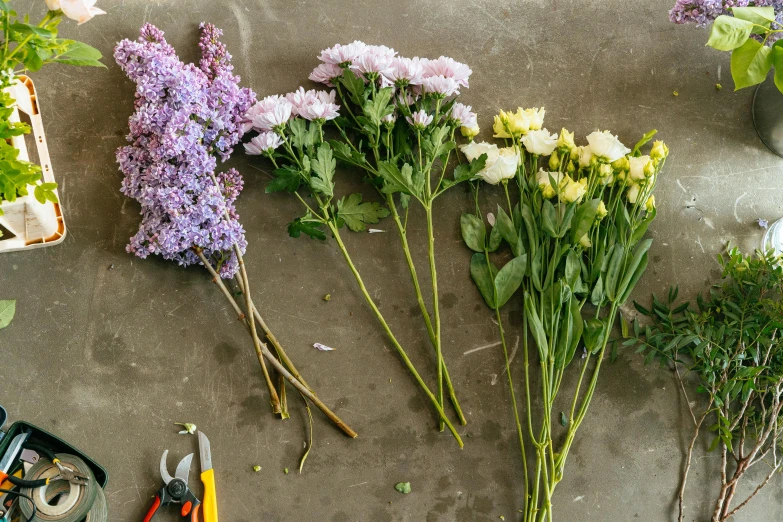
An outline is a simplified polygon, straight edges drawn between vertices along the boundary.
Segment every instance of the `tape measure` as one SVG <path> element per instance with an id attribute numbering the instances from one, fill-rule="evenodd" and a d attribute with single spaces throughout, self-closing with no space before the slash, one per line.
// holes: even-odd
<path id="1" fill-rule="evenodd" d="M 56 454 L 63 465 L 85 475 L 89 478 L 87 485 L 78 485 L 62 480 L 55 481 L 46 486 L 34 489 L 24 488 L 20 491 L 34 500 L 32 501 L 22 497 L 18 498 L 18 506 L 25 518 L 32 522 L 79 522 L 85 520 L 89 522 L 107 522 L 107 503 L 102 489 L 96 480 L 89 466 L 81 458 L 67 454 Z M 47 460 L 41 459 L 28 470 L 24 477 L 28 480 L 52 478 L 59 474 L 58 466 Z M 35 518 L 33 514 L 33 503 L 35 507 Z"/>

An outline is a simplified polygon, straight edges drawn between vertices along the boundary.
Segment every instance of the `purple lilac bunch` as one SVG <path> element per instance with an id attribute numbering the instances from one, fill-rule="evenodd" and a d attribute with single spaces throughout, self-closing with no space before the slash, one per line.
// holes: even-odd
<path id="1" fill-rule="evenodd" d="M 719 15 L 731 15 L 731 8 L 738 7 L 774 7 L 776 20 L 779 24 L 783 23 L 783 0 L 676 0 L 676 3 L 669 12 L 670 21 L 679 24 L 694 24 L 700 27 L 705 27 L 711 24 Z M 769 46 L 781 37 L 775 32 L 767 37 L 766 42 Z"/>
<path id="2" fill-rule="evenodd" d="M 142 221 L 139 230 L 130 240 L 127 251 L 143 258 L 154 253 L 183 265 L 201 264 L 195 250 L 201 250 L 225 279 L 237 273 L 238 261 L 233 250 L 235 244 L 243 253 L 247 244 L 234 204 L 243 184 L 240 173 L 234 169 L 216 174 L 218 159 L 225 162 L 243 134 L 243 117 L 256 99 L 252 90 L 239 87 L 240 78 L 234 74 L 230 55 L 219 39 L 222 32 L 211 24 L 201 24 L 199 45 L 202 55 L 199 65 L 183 63 L 165 39 L 163 31 L 151 24 L 144 24 L 138 39 L 120 41 L 113 52 L 116 62 L 136 85 L 134 113 L 129 119 L 128 145 L 117 149 L 117 160 L 124 175 L 121 191 L 141 204 Z"/>

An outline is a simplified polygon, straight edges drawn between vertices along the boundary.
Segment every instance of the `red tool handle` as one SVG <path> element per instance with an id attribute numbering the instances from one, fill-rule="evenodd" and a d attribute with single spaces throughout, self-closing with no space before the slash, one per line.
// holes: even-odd
<path id="1" fill-rule="evenodd" d="M 198 514 L 200 510 L 201 505 L 197 504 L 193 509 L 193 510 L 191 514 L 191 522 L 199 522 L 198 519 Z"/>
<path id="2" fill-rule="evenodd" d="M 161 504 L 161 500 L 159 495 L 156 495 L 155 500 L 153 504 L 142 522 L 149 522 L 154 516 Z"/>

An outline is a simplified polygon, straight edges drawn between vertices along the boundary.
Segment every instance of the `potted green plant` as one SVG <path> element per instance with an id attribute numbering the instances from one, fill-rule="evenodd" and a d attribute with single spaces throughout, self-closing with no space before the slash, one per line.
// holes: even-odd
<path id="1" fill-rule="evenodd" d="M 81 24 L 104 12 L 95 6 L 96 0 L 46 0 L 48 11 L 38 24 L 31 24 L 29 15 L 20 15 L 12 9 L 10 0 L 0 0 L 0 30 L 3 38 L 0 42 L 0 252 L 54 244 L 64 239 L 65 227 L 47 149 L 35 88 L 27 73 L 36 72 L 47 63 L 101 67 L 101 53 L 95 48 L 77 41 L 58 37 L 58 27 L 64 16 Z M 38 163 L 32 162 L 24 136 L 34 132 Z"/>

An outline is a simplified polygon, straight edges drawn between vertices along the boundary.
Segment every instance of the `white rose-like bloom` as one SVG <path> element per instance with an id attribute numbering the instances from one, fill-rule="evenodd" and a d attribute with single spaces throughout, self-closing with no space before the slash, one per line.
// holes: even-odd
<path id="1" fill-rule="evenodd" d="M 529 130 L 538 130 L 542 129 L 544 120 L 545 112 L 544 106 L 540 108 L 525 109 L 524 112 L 528 119 L 529 123 Z"/>
<path id="2" fill-rule="evenodd" d="M 539 130 L 531 130 L 521 138 L 522 143 L 530 153 L 545 156 L 550 155 L 555 149 L 557 145 L 557 135 L 549 133 L 549 131 L 545 129 L 541 129 Z"/>
<path id="3" fill-rule="evenodd" d="M 105 11 L 95 7 L 97 0 L 46 0 L 47 9 L 55 11 L 62 10 L 63 14 L 67 17 L 78 22 L 78 26 L 90 20 L 95 16 L 105 14 Z"/>
<path id="4" fill-rule="evenodd" d="M 561 190 L 560 195 L 560 200 L 569 203 L 580 201 L 585 194 L 587 189 L 587 178 L 583 178 L 577 181 L 573 180 L 570 176 L 566 178 L 564 186 Z"/>
<path id="5" fill-rule="evenodd" d="M 630 170 L 629 170 L 631 179 L 635 181 L 641 181 L 646 179 L 645 168 L 651 160 L 650 156 L 645 155 L 638 157 L 629 157 Z"/>
<path id="6" fill-rule="evenodd" d="M 499 150 L 498 155 L 491 164 L 488 160 L 485 167 L 476 176 L 491 185 L 496 185 L 502 181 L 513 178 L 516 174 L 520 159 L 519 152 L 512 147 L 507 147 Z"/>
<path id="7" fill-rule="evenodd" d="M 621 143 L 617 137 L 613 135 L 608 131 L 595 131 L 587 136 L 587 140 L 591 148 L 593 154 L 605 162 L 610 163 L 615 161 L 632 151 Z"/>
<path id="8" fill-rule="evenodd" d="M 589 145 L 587 146 L 576 147 L 579 160 L 579 166 L 582 168 L 586 168 L 590 166 L 593 158 L 593 153 Z"/>
<path id="9" fill-rule="evenodd" d="M 555 196 L 556 192 L 551 183 L 550 176 L 554 179 L 559 188 L 563 184 L 564 174 L 559 172 L 548 172 L 541 168 L 536 175 L 536 180 L 544 198 L 549 199 Z"/>
<path id="10" fill-rule="evenodd" d="M 500 150 L 496 144 L 491 144 L 484 142 L 470 142 L 470 143 L 460 146 L 460 149 L 469 161 L 472 161 L 483 154 L 487 154 L 486 166 L 488 165 L 496 160 L 500 154 Z"/>
<path id="11" fill-rule="evenodd" d="M 629 188 L 626 196 L 629 203 L 635 204 L 639 196 L 641 186 L 637 183 L 633 183 Z"/>

